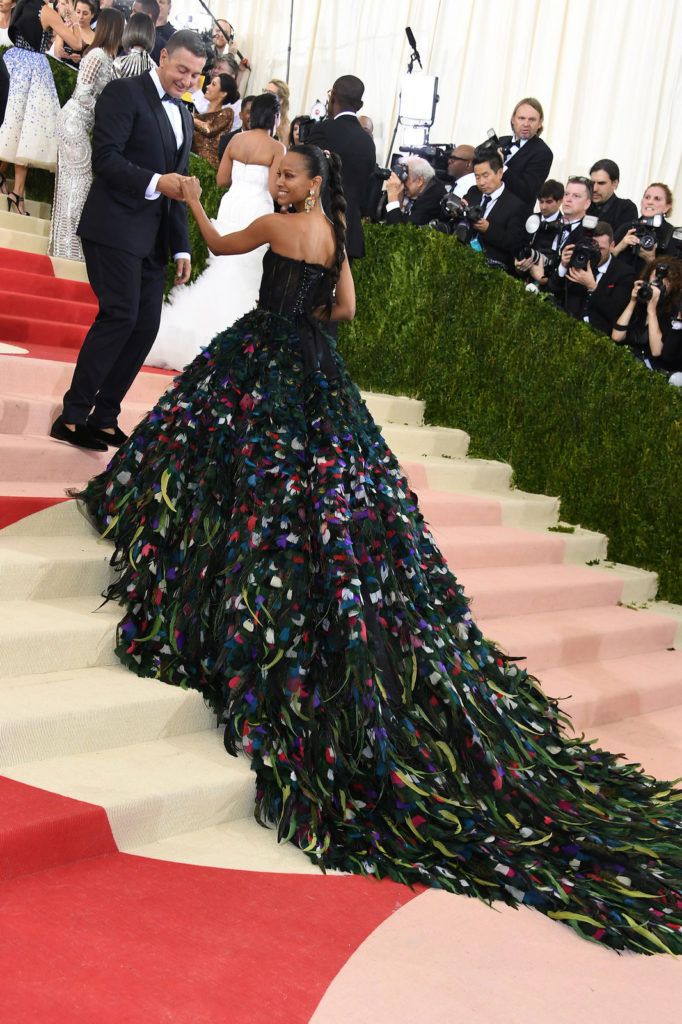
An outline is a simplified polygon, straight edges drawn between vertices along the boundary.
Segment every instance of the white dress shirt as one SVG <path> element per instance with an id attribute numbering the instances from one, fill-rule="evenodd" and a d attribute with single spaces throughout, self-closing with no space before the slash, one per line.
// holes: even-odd
<path id="1" fill-rule="evenodd" d="M 184 136 L 181 111 L 175 103 L 167 102 L 162 102 L 162 106 L 171 126 L 176 140 L 177 148 L 181 148 L 184 142 Z M 145 192 L 145 199 L 154 200 L 158 199 L 162 194 L 156 189 L 162 173 L 154 173 Z M 149 72 L 150 77 L 156 88 L 160 99 L 165 95 L 166 91 L 161 82 L 156 68 L 152 68 Z M 173 259 L 191 259 L 190 254 L 186 252 L 175 253 Z"/>
<path id="2" fill-rule="evenodd" d="M 490 199 L 483 214 L 483 219 L 489 220 L 489 216 L 497 201 L 503 193 L 505 186 L 503 182 L 496 191 L 490 194 Z M 482 203 L 483 196 L 481 200 Z"/>
<path id="3" fill-rule="evenodd" d="M 527 139 L 514 139 L 511 144 L 509 151 L 505 159 L 505 166 L 511 158 L 517 154 L 520 150 L 529 140 Z"/>

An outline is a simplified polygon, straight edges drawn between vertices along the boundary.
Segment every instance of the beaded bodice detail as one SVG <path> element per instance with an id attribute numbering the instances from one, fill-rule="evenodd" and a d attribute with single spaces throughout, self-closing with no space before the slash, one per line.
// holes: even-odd
<path id="1" fill-rule="evenodd" d="M 288 317 L 301 317 L 311 313 L 316 308 L 327 303 L 331 287 L 329 270 L 324 266 L 290 258 L 268 250 L 263 258 L 263 273 L 258 302 L 259 308 Z"/>

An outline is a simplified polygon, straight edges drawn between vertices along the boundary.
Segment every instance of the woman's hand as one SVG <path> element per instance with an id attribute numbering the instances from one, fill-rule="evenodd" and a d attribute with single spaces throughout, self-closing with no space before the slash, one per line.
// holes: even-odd
<path id="1" fill-rule="evenodd" d="M 651 281 L 652 290 L 652 294 L 647 304 L 648 311 L 655 311 L 662 294 L 660 286 L 655 281 Z"/>
<path id="2" fill-rule="evenodd" d="M 182 198 L 186 203 L 199 202 L 202 193 L 202 189 L 198 178 L 194 177 L 182 177 L 181 182 Z"/>
<path id="3" fill-rule="evenodd" d="M 631 301 L 636 301 L 638 296 L 639 291 L 643 283 L 643 282 L 640 278 L 634 282 L 634 285 L 631 294 L 631 298 L 630 296 Z"/>

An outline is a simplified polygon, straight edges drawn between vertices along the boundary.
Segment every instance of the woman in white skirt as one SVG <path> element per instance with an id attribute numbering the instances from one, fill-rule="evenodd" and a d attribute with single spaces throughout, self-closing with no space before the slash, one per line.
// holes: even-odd
<path id="1" fill-rule="evenodd" d="M 14 45 L 3 56 L 9 75 L 9 92 L 4 122 L 0 128 L 0 160 L 14 164 L 14 191 L 6 195 L 8 210 L 25 215 L 24 198 L 28 167 L 33 166 L 55 171 L 57 160 L 56 122 L 60 107 L 52 74 L 45 52 L 50 47 L 53 35 L 58 35 L 75 48 L 83 46 L 79 26 L 66 24 L 44 0 L 19 0 L 8 32 Z"/>
<path id="2" fill-rule="evenodd" d="M 104 87 L 112 80 L 114 73 L 114 60 L 119 50 L 124 28 L 123 14 L 115 9 L 105 9 L 100 12 L 93 40 L 80 62 L 76 89 L 59 114 L 57 121 L 58 163 L 53 206 L 51 232 L 48 251 L 50 255 L 71 260 L 84 260 L 80 239 L 76 233 L 83 207 L 92 183 L 92 151 L 91 138 L 95 117 L 95 104 Z"/>

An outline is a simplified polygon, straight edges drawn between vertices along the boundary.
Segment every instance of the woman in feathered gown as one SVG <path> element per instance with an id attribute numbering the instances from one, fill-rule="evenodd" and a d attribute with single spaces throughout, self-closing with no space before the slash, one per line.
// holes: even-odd
<path id="1" fill-rule="evenodd" d="M 175 288 L 163 309 L 158 335 L 145 362 L 149 365 L 180 370 L 192 360 L 213 336 L 253 308 L 257 301 L 265 250 L 263 246 L 251 252 L 227 256 L 214 256 L 200 277 L 192 284 Z M 251 131 L 235 136 L 228 144 L 218 176 L 218 184 L 231 186 L 220 202 L 216 225 L 222 234 L 239 231 L 258 218 L 273 211 L 273 193 L 277 166 L 286 148 L 271 137 L 278 125 L 279 105 L 276 97 L 267 94 L 257 98 L 252 105 Z"/>
<path id="2" fill-rule="evenodd" d="M 245 750 L 257 775 L 256 815 L 320 865 L 533 907 L 572 926 L 580 935 L 618 949 L 682 953 L 682 793 L 565 731 L 566 719 L 533 679 L 483 637 L 421 514 L 415 496 L 323 329 L 324 318 L 348 318 L 354 314 L 353 283 L 343 251 L 345 223 L 337 157 L 300 145 L 282 159 L 276 200 L 296 213 L 265 216 L 243 231 L 221 238 L 200 207 L 198 182 L 186 179 L 185 195 L 212 252 L 235 255 L 268 243 L 258 308 L 218 335 L 173 384 L 102 473 L 80 495 L 97 527 L 114 542 L 117 579 L 107 594 L 126 606 L 118 632 L 118 655 L 132 671 L 202 692 L 224 726 L 227 751 Z M 328 178 L 332 224 L 318 202 Z"/>

